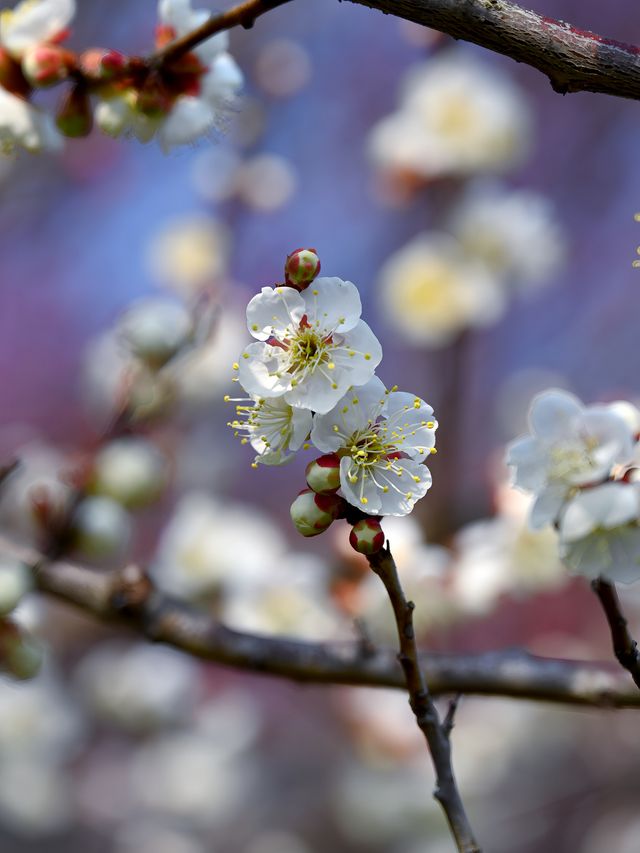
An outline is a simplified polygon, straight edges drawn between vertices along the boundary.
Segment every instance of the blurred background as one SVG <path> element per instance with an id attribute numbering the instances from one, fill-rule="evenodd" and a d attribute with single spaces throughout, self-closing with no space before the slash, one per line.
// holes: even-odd
<path id="1" fill-rule="evenodd" d="M 0 162 L 0 461 L 18 455 L 23 464 L 0 495 L 2 533 L 33 543 L 40 539 L 33 496 L 55 505 L 81 470 L 93 472 L 75 555 L 103 572 L 137 559 L 169 592 L 191 599 L 239 629 L 311 639 L 353 639 L 359 619 L 376 644 L 394 641 L 384 597 L 347 541 L 348 528 L 340 521 L 317 540 L 302 540 L 291 526 L 287 509 L 304 482 L 305 457 L 281 468 L 251 468 L 252 454 L 229 430 L 232 364 L 247 339 L 243 309 L 258 288 L 281 281 L 285 256 L 300 245 L 317 248 L 324 273 L 353 281 L 362 293 L 363 316 L 384 344 L 380 377 L 432 403 L 440 424 L 433 488 L 410 517 L 384 522 L 427 647 L 471 653 L 515 646 L 562 658 L 610 658 L 608 635 L 586 582 L 570 578 L 558 562 L 554 534 L 526 530 L 527 499 L 509 489 L 502 463 L 504 444 L 525 430 L 528 402 L 536 392 L 555 385 L 591 401 L 640 400 L 636 360 L 640 294 L 634 260 L 638 243 L 638 104 L 586 93 L 560 97 L 537 71 L 355 5 L 308 0 L 265 14 L 251 31 L 232 32 L 231 48 L 246 76 L 245 92 L 225 126 L 199 145 L 165 155 L 156 146 L 98 136 L 67 143 L 63 154 Z M 433 783 L 429 761 L 403 695 L 382 691 L 303 687 L 199 664 L 171 650 L 136 643 L 61 606 L 29 596 L 16 612 L 23 625 L 47 643 L 42 671 L 34 680 L 0 682 L 0 843 L 3 851 L 318 853 L 442 853 L 454 849 L 430 793 Z M 470 698 L 461 703 L 454 735 L 455 768 L 478 835 L 492 853 L 635 853 L 640 847 L 637 715 Z M 81 3 L 70 45 L 145 53 L 152 43 L 156 11 L 152 0 Z M 622 41 L 640 41 L 636 10 L 621 0 L 530 0 L 535 10 Z M 144 315 L 177 352 L 161 370 L 149 370 L 123 342 L 123 329 L 138 329 Z M 132 434 L 101 440 L 126 389 L 134 401 Z M 632 586 L 622 593 L 634 630 L 640 630 L 640 597 Z"/>

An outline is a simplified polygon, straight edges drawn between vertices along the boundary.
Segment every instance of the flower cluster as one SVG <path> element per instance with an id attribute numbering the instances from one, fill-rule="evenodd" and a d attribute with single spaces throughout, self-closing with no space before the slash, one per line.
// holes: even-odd
<path id="1" fill-rule="evenodd" d="M 640 412 L 629 403 L 583 406 L 577 398 L 566 392 L 552 389 L 534 398 L 529 417 L 531 434 L 514 441 L 507 451 L 507 463 L 514 468 L 514 485 L 535 494 L 530 519 L 531 526 L 537 529 L 551 523 L 558 530 L 561 557 L 570 569 L 589 578 L 604 577 L 614 581 L 632 582 L 640 578 L 640 485 L 638 481 Z"/>
<path id="2" fill-rule="evenodd" d="M 229 425 L 256 451 L 255 464 L 280 465 L 301 448 L 315 447 L 324 454 L 307 467 L 308 489 L 300 494 L 290 509 L 295 525 L 307 537 L 324 531 L 336 517 L 348 517 L 354 524 L 351 541 L 356 549 L 371 553 L 381 547 L 383 539 L 376 516 L 407 514 L 431 486 L 431 477 L 423 462 L 434 451 L 436 424 L 431 407 L 417 396 L 386 387 L 374 374 L 382 356 L 381 346 L 368 325 L 361 318 L 362 307 L 358 290 L 352 283 L 331 277 L 318 277 L 320 262 L 314 250 L 299 249 L 287 258 L 284 285 L 263 288 L 247 305 L 247 325 L 256 342 L 246 346 L 234 367 L 237 380 L 249 396 L 235 399 L 237 416 Z"/>
<path id="3" fill-rule="evenodd" d="M 9 154 L 16 146 L 35 151 L 60 149 L 64 137 L 85 137 L 95 124 L 108 135 L 129 134 L 146 143 L 155 136 L 164 150 L 194 141 L 216 127 L 221 127 L 243 83 L 242 74 L 228 50 L 227 32 L 215 34 L 192 50 L 162 61 L 162 49 L 206 22 L 209 13 L 204 10 L 191 10 L 190 0 L 159 0 L 159 20 L 156 36 L 157 61 L 128 57 L 111 49 L 93 48 L 77 54 L 63 46 L 75 13 L 75 0 L 23 0 L 12 10 L 3 10 L 0 17 L 0 148 Z M 55 119 L 31 103 L 34 92 L 63 82 L 70 83 L 58 106 Z"/>

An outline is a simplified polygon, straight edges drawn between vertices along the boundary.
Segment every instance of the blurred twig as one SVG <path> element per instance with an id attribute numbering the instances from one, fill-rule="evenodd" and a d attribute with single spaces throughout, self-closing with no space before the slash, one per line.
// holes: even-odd
<path id="1" fill-rule="evenodd" d="M 610 629 L 614 653 L 620 665 L 630 673 L 636 685 L 640 688 L 640 654 L 635 641 L 629 631 L 627 621 L 623 613 L 618 595 L 614 584 L 600 578 L 592 582 L 592 587 L 602 606 Z"/>
<path id="2" fill-rule="evenodd" d="M 150 640 L 166 643 L 199 658 L 240 669 L 288 678 L 299 682 L 345 684 L 357 686 L 405 688 L 403 673 L 393 650 L 378 648 L 363 656 L 360 642 L 312 643 L 274 637 L 257 636 L 232 630 L 219 623 L 206 612 L 162 594 L 154 588 L 141 572 L 129 569 L 114 576 L 95 571 L 67 561 L 45 562 L 39 553 L 0 537 L 0 554 L 13 556 L 39 567 L 36 582 L 41 591 L 102 620 L 118 622 Z M 598 708 L 640 708 L 640 693 L 617 666 L 537 657 L 520 650 L 506 650 L 473 655 L 430 653 L 424 673 L 432 696 L 455 694 L 497 696 Z"/>
<path id="3" fill-rule="evenodd" d="M 414 603 L 406 599 L 399 577 L 395 561 L 388 546 L 368 557 L 370 568 L 381 580 L 387 592 L 394 614 L 397 629 L 399 645 L 398 659 L 402 667 L 411 707 L 418 726 L 424 735 L 436 773 L 436 785 L 434 796 L 443 808 L 458 850 L 462 853 L 481 853 L 481 849 L 475 839 L 460 795 L 452 768 L 450 734 L 453 723 L 453 712 L 442 723 L 427 684 L 420 662 L 413 622 Z"/>

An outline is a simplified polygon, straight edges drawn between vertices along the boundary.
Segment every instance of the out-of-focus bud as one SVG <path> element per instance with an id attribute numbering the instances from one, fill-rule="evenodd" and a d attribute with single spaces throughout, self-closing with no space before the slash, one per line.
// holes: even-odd
<path id="1" fill-rule="evenodd" d="M 79 58 L 79 66 L 85 77 L 89 77 L 94 80 L 108 81 L 113 79 L 119 75 L 124 73 L 127 67 L 128 61 L 127 57 L 123 54 L 117 51 L 103 48 L 92 48 L 83 52 Z"/>
<path id="2" fill-rule="evenodd" d="M 340 458 L 335 453 L 329 453 L 321 456 L 311 462 L 307 465 L 305 473 L 308 486 L 315 492 L 319 494 L 330 494 L 336 491 L 340 486 Z"/>
<path id="3" fill-rule="evenodd" d="M 135 355 L 152 368 L 159 369 L 182 350 L 190 341 L 193 330 L 192 320 L 188 312 L 183 306 L 169 300 L 155 298 L 144 300 L 127 311 L 121 320 L 119 328 L 124 340 Z"/>
<path id="4" fill-rule="evenodd" d="M 25 78 L 35 87 L 46 87 L 51 86 L 65 79 L 75 64 L 75 58 L 74 54 L 58 45 L 52 44 L 37 44 L 27 49 L 22 57 L 21 65 Z"/>
<path id="5" fill-rule="evenodd" d="M 137 91 L 135 101 L 135 110 L 151 119 L 162 118 L 170 112 L 172 105 L 172 99 L 165 89 L 151 83 Z"/>
<path id="6" fill-rule="evenodd" d="M 74 514 L 72 523 L 73 535 L 73 544 L 76 549 L 89 558 L 98 559 L 114 555 L 125 550 L 129 542 L 131 534 L 131 521 L 127 512 L 120 504 L 108 497 L 96 496 L 87 498 L 81 502 Z"/>
<path id="7" fill-rule="evenodd" d="M 67 91 L 61 100 L 56 117 L 56 124 L 58 128 L 66 137 L 79 138 L 87 136 L 91 131 L 93 124 L 93 116 L 88 91 L 84 85 L 76 85 Z"/>
<path id="8" fill-rule="evenodd" d="M 308 287 L 320 272 L 321 266 L 320 258 L 314 249 L 310 249 L 300 248 L 288 255 L 285 265 L 285 284 L 298 290 L 301 291 Z"/>
<path id="9" fill-rule="evenodd" d="M 128 89 L 115 96 L 100 100 L 96 107 L 94 116 L 96 124 L 102 132 L 112 137 L 117 138 L 129 128 L 134 114 L 136 96 L 132 89 Z"/>
<path id="10" fill-rule="evenodd" d="M 129 509 L 138 508 L 148 505 L 159 497 L 167 482 L 167 463 L 165 457 L 154 445 L 142 438 L 130 437 L 111 442 L 99 451 L 95 459 L 91 491 L 111 498 Z"/>
<path id="11" fill-rule="evenodd" d="M 32 573 L 28 566 L 20 561 L 3 557 L 0 561 L 0 616 L 6 616 L 18 605 L 21 600 L 33 587 Z"/>
<path id="12" fill-rule="evenodd" d="M 17 679 L 24 680 L 34 677 L 39 671 L 43 661 L 44 653 L 44 647 L 39 641 L 23 628 L 11 620 L 2 619 L 0 623 L 0 671 L 12 676 Z"/>
<path id="13" fill-rule="evenodd" d="M 292 504 L 290 510 L 292 520 L 296 528 L 303 536 L 308 537 L 318 535 L 328 528 L 333 521 L 343 513 L 346 501 L 335 495 L 326 495 L 316 494 L 311 488 L 300 492 Z"/>
<path id="14" fill-rule="evenodd" d="M 24 75 L 20 65 L 5 48 L 0 47 L 0 86 L 13 94 L 25 97 L 29 94 L 31 87 Z"/>
<path id="15" fill-rule="evenodd" d="M 371 518 L 365 518 L 357 522 L 353 527 L 349 536 L 349 541 L 351 545 L 357 552 L 368 555 L 376 553 L 383 547 L 385 539 L 384 533 L 378 520 Z"/>

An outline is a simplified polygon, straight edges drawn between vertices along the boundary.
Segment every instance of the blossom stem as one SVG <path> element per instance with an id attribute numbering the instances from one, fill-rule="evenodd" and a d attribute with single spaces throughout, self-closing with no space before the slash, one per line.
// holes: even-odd
<path id="1" fill-rule="evenodd" d="M 153 62 L 159 65 L 167 64 L 181 57 L 209 38 L 218 33 L 239 26 L 248 29 L 252 27 L 256 19 L 263 14 L 291 1 L 289 0 L 245 0 L 245 1 L 220 14 L 213 16 L 198 28 L 175 40 L 154 55 Z"/>
<path id="2" fill-rule="evenodd" d="M 612 639 L 614 654 L 620 665 L 630 673 L 635 684 L 640 688 L 640 654 L 636 642 L 629 631 L 627 621 L 623 613 L 615 585 L 599 577 L 592 582 L 592 588 L 599 600 L 606 616 Z"/>
<path id="3" fill-rule="evenodd" d="M 481 849 L 475 838 L 465 811 L 452 768 L 450 736 L 454 711 L 442 723 L 434 703 L 420 664 L 413 622 L 414 603 L 406 599 L 392 554 L 388 546 L 368 557 L 370 567 L 381 580 L 387 592 L 395 617 L 400 648 L 398 658 L 402 667 L 409 696 L 409 701 L 419 727 L 423 733 L 429 749 L 436 773 L 436 785 L 434 796 L 443 808 L 458 850 L 462 853 L 481 853 Z"/>

